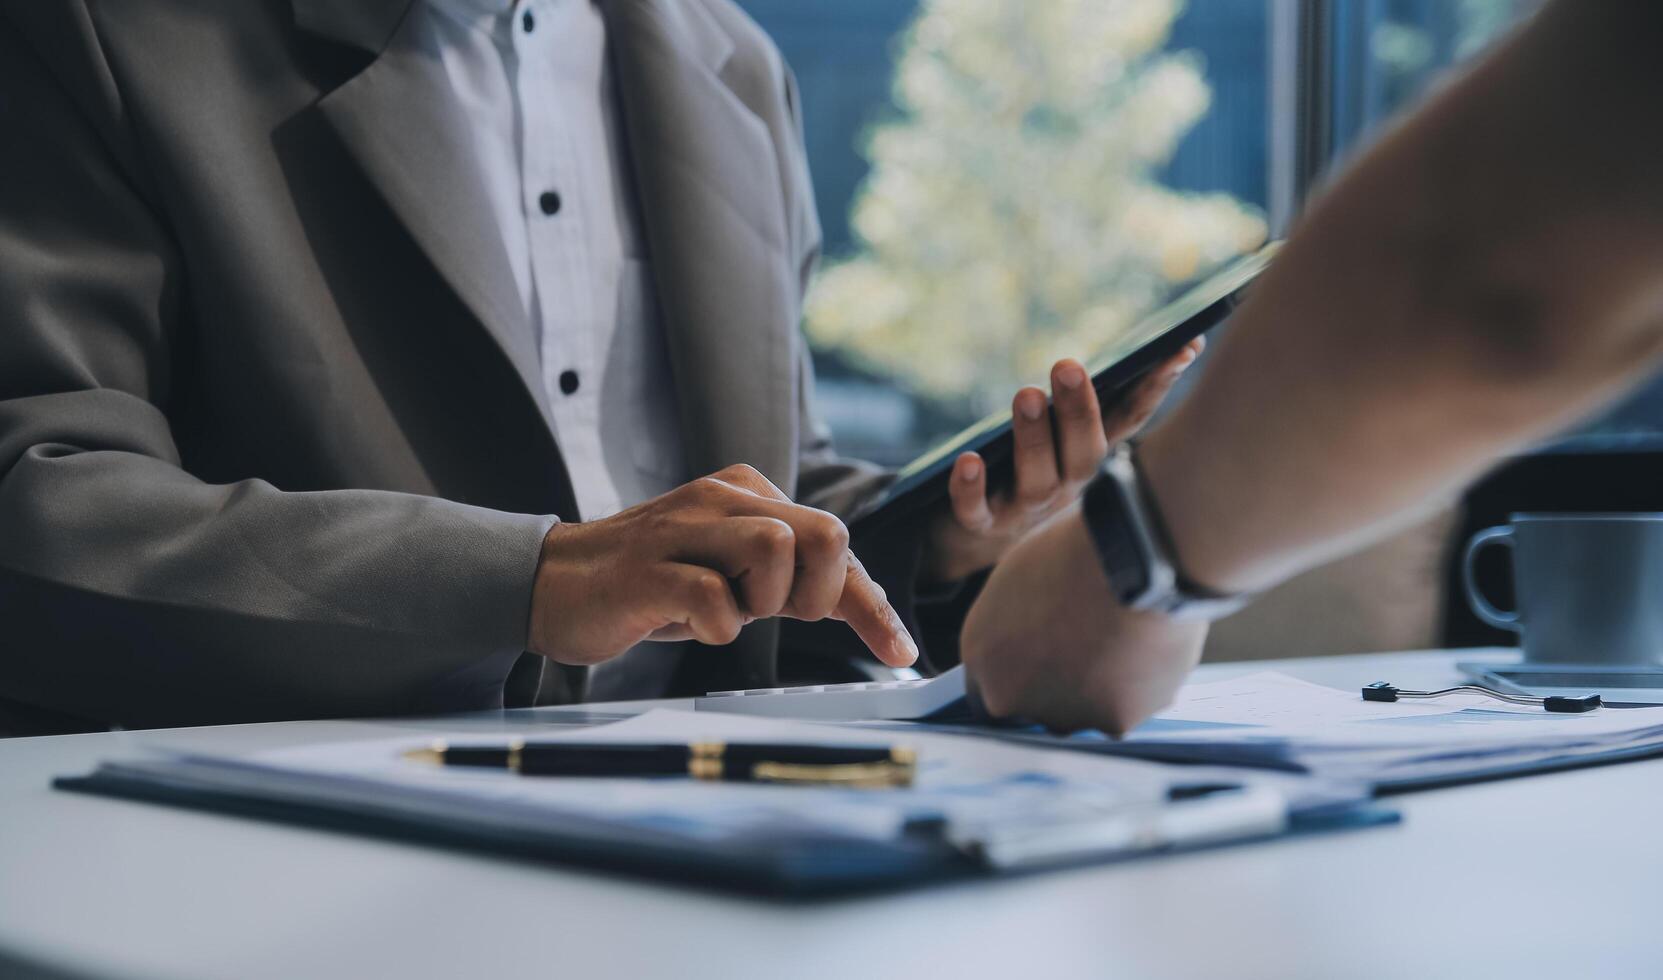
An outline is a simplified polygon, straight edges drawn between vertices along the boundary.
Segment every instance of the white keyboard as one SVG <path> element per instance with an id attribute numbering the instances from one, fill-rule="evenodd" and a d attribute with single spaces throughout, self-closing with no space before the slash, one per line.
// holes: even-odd
<path id="1" fill-rule="evenodd" d="M 712 692 L 695 700 L 695 710 L 826 721 L 907 720 L 925 718 L 946 709 L 960 707 L 965 695 L 962 668 L 956 667 L 932 679 L 845 683 L 841 684 Z"/>

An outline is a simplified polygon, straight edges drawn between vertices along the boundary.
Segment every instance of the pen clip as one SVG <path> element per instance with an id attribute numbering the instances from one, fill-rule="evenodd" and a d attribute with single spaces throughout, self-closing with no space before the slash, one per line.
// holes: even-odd
<path id="1" fill-rule="evenodd" d="M 762 782 L 864 788 L 895 788 L 911 786 L 915 773 L 915 764 L 909 761 L 885 761 L 870 763 L 820 765 L 771 762 L 758 762 L 751 767 L 750 775 L 751 781 Z"/>

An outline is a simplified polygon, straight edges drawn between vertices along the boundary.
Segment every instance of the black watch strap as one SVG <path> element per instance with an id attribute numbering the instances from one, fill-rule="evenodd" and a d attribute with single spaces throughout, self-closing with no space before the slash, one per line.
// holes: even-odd
<path id="1" fill-rule="evenodd" d="M 1095 545 L 1099 560 L 1116 598 L 1124 606 L 1135 607 L 1139 600 L 1160 585 L 1154 579 L 1158 572 L 1158 564 L 1152 560 L 1152 542 L 1146 540 L 1147 525 L 1131 513 L 1138 501 L 1127 499 L 1128 475 L 1110 471 L 1115 456 L 1111 454 L 1096 477 L 1087 485 L 1082 500 L 1082 516 Z M 1130 480 L 1135 487 L 1135 476 Z"/>
<path id="2" fill-rule="evenodd" d="M 1082 501 L 1082 515 L 1096 548 L 1103 570 L 1117 599 L 1128 608 L 1163 612 L 1179 619 L 1217 619 L 1239 610 L 1253 598 L 1248 594 L 1226 594 L 1202 587 L 1185 577 L 1177 561 L 1167 527 L 1135 461 L 1135 452 L 1124 446 L 1111 453 L 1085 491 Z"/>

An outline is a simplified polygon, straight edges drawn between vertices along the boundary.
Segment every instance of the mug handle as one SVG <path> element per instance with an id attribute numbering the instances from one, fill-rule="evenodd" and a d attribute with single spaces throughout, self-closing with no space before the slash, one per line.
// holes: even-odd
<path id="1" fill-rule="evenodd" d="M 1482 593 L 1477 585 L 1475 571 L 1475 559 L 1481 550 L 1490 544 L 1505 545 L 1511 550 L 1515 545 L 1512 526 L 1504 525 L 1482 530 L 1472 537 L 1465 548 L 1462 561 L 1462 579 L 1467 600 L 1477 616 L 1491 626 L 1516 632 L 1522 631 L 1519 610 L 1501 610 L 1491 603 Z"/>

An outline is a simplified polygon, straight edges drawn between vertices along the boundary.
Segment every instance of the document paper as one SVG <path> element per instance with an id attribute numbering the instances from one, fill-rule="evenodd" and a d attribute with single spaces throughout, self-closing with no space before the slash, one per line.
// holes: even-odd
<path id="1" fill-rule="evenodd" d="M 1476 695 L 1455 695 L 1426 702 L 1369 702 L 1356 690 L 1338 690 L 1267 671 L 1220 681 L 1185 686 L 1172 706 L 1130 734 L 1124 745 L 1143 749 L 1143 757 L 1213 761 L 1244 758 L 1242 749 L 1262 748 L 1265 758 L 1291 762 L 1334 783 L 1359 783 L 1381 788 L 1401 788 L 1569 765 L 1585 761 L 1663 753 L 1663 708 L 1602 708 L 1582 714 L 1550 713 L 1538 706 L 1511 705 Z"/>
<path id="2" fill-rule="evenodd" d="M 698 781 L 683 777 L 635 778 L 560 778 L 523 776 L 504 770 L 445 767 L 404 759 L 403 753 L 441 738 L 455 745 L 500 743 L 509 736 L 468 731 L 287 748 L 239 756 L 175 756 L 193 764 L 213 766 L 224 777 L 260 782 L 283 781 L 314 796 L 326 793 L 343 804 L 355 799 L 436 801 L 528 814 L 579 815 L 712 840 L 769 830 L 814 828 L 836 835 L 890 840 L 917 821 L 1075 819 L 1106 810 L 1164 800 L 1171 785 L 1211 779 L 1276 783 L 1283 778 L 1174 767 L 911 730 L 901 733 L 754 717 L 659 709 L 626 720 L 576 730 L 564 725 L 517 733 L 531 740 L 565 743 L 744 741 L 797 744 L 908 745 L 918 752 L 919 766 L 914 787 L 882 790 Z"/>

